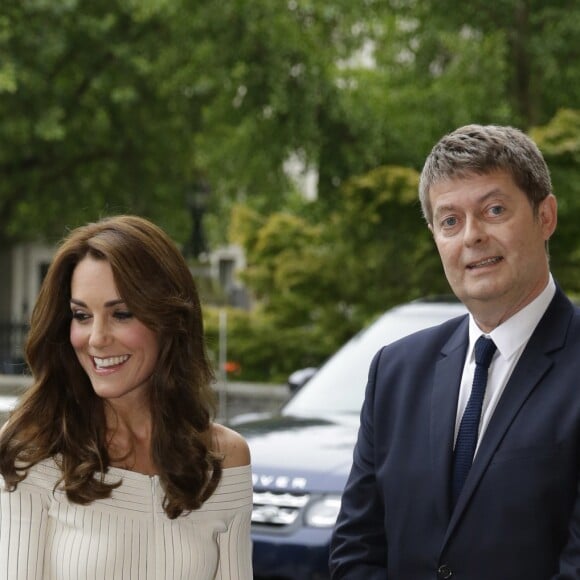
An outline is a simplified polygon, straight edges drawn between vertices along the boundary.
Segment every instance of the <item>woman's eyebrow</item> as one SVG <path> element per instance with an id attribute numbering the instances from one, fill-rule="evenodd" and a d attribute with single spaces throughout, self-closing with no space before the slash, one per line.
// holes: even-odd
<path id="1" fill-rule="evenodd" d="M 105 302 L 104 305 L 106 307 L 110 307 L 115 306 L 119 304 L 125 304 L 124 300 L 120 299 L 115 299 Z M 82 301 L 77 299 L 71 298 L 70 301 L 73 304 L 83 307 L 87 307 L 86 303 Z"/>

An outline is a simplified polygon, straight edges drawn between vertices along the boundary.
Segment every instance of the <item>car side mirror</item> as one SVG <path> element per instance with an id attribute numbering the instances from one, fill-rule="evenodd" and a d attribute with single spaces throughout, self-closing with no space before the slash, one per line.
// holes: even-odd
<path id="1" fill-rule="evenodd" d="M 292 395 L 299 390 L 311 379 L 313 375 L 317 372 L 318 368 L 314 367 L 309 367 L 301 369 L 295 371 L 289 376 L 287 381 L 289 389 Z"/>

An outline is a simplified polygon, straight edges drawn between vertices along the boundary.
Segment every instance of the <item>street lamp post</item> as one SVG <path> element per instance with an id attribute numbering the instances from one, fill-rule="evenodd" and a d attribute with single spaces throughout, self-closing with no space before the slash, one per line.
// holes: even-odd
<path id="1" fill-rule="evenodd" d="M 211 191 L 209 184 L 204 180 L 198 180 L 188 187 L 186 191 L 185 198 L 186 204 L 190 213 L 192 222 L 191 236 L 186 248 L 185 254 L 193 257 L 198 260 L 202 260 L 207 255 L 208 249 L 203 224 L 203 219 L 207 210 L 209 198 Z"/>

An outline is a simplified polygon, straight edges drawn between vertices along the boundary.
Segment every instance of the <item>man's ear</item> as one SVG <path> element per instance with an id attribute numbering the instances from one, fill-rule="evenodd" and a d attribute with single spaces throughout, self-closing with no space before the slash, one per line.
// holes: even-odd
<path id="1" fill-rule="evenodd" d="M 550 194 L 540 202 L 538 213 L 545 240 L 550 239 L 556 228 L 557 222 L 557 202 L 556 197 L 552 194 Z"/>

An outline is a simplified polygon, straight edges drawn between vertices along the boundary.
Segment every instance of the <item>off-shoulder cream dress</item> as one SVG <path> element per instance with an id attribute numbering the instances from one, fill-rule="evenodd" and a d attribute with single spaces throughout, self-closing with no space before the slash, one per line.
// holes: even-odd
<path id="1" fill-rule="evenodd" d="M 110 499 L 98 500 L 86 506 L 69 503 L 64 492 L 52 490 L 59 476 L 59 469 L 53 460 L 47 460 L 33 467 L 14 492 L 5 491 L 0 477 L 0 580 L 252 580 L 250 525 L 252 504 L 251 466 L 226 468 L 215 492 L 200 509 L 170 521 L 162 509 L 163 491 L 158 478 L 117 468 L 110 468 L 105 479 L 112 481 L 122 480 L 121 486 L 114 490 Z"/>

